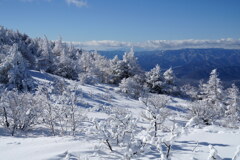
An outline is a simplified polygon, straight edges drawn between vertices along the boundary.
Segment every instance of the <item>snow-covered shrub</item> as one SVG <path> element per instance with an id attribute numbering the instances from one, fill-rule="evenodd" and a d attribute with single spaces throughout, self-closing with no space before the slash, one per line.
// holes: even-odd
<path id="1" fill-rule="evenodd" d="M 160 159 L 163 160 L 170 160 L 171 158 L 172 152 L 172 146 L 181 135 L 186 133 L 187 128 L 179 126 L 174 122 L 172 128 L 169 127 L 169 131 L 164 133 L 161 133 L 161 135 L 154 136 L 151 132 L 148 132 L 146 136 L 143 139 L 143 140 L 146 145 L 154 146 L 155 147 L 150 147 L 151 150 L 156 152 L 157 151 L 160 155 Z"/>
<path id="2" fill-rule="evenodd" d="M 66 135 L 70 134 L 74 136 L 79 128 L 82 121 L 85 117 L 81 111 L 80 107 L 76 105 L 79 103 L 78 95 L 76 94 L 77 88 L 74 88 L 74 90 L 70 90 L 69 88 L 65 88 L 61 94 L 55 94 L 60 92 L 55 90 L 57 89 L 56 88 L 48 87 L 49 88 L 44 87 L 40 87 L 37 93 L 38 98 L 43 109 L 42 119 L 44 124 L 51 130 L 52 135 L 63 134 L 61 135 Z"/>
<path id="3" fill-rule="evenodd" d="M 150 150 L 146 147 L 147 144 L 142 141 L 143 140 L 137 138 L 134 136 L 133 135 L 130 141 L 129 141 L 125 150 L 124 151 L 125 155 L 124 153 L 124 158 L 128 160 L 139 157 L 143 154 L 147 152 L 148 151 Z"/>
<path id="4" fill-rule="evenodd" d="M 211 145 L 209 145 L 209 151 L 210 149 L 209 153 L 208 160 L 222 160 L 222 159 L 218 154 L 217 150 Z"/>
<path id="5" fill-rule="evenodd" d="M 147 91 L 147 88 L 143 83 L 140 75 L 134 75 L 136 76 L 122 79 L 121 83 L 119 85 L 120 91 L 133 98 L 137 98 L 144 95 Z"/>
<path id="6" fill-rule="evenodd" d="M 143 117 L 150 122 L 151 126 L 150 129 L 153 133 L 154 137 L 158 136 L 157 135 L 158 130 L 163 126 L 163 124 L 170 113 L 170 111 L 171 110 L 167 109 L 167 103 L 169 102 L 169 98 L 167 96 L 163 95 L 153 95 L 145 98 L 141 98 L 141 100 L 144 104 L 146 107 L 146 112 L 142 114 Z"/>
<path id="7" fill-rule="evenodd" d="M 192 86 L 188 84 L 186 85 L 185 85 L 180 88 L 181 94 L 181 95 L 185 97 L 186 96 L 190 98 L 192 99 L 190 100 L 198 100 L 198 88 Z"/>
<path id="8" fill-rule="evenodd" d="M 129 147 L 129 143 L 131 142 L 133 134 L 134 135 L 135 134 L 137 125 L 136 124 L 136 119 L 132 117 L 132 116 L 129 112 L 129 111 L 122 109 L 112 109 L 110 115 L 108 116 L 110 117 L 105 120 L 97 121 L 99 120 L 94 120 L 93 122 L 95 130 L 94 133 L 102 140 L 104 144 L 106 144 L 108 148 L 112 151 L 113 151 L 113 146 L 116 145 L 122 147 Z"/>
<path id="9" fill-rule="evenodd" d="M 56 129 L 58 120 L 58 114 L 60 109 L 60 105 L 56 103 L 52 103 L 51 95 L 52 93 L 52 89 L 50 86 L 49 88 L 40 86 L 36 94 L 38 98 L 40 101 L 40 105 L 41 105 L 43 109 L 43 113 L 42 118 L 43 124 L 45 124 L 51 131 L 52 135 L 56 135 Z"/>
<path id="10" fill-rule="evenodd" d="M 240 146 L 237 146 L 237 150 L 234 155 L 232 159 L 233 160 L 239 160 L 240 158 Z"/>
<path id="11" fill-rule="evenodd" d="M 131 136 L 131 134 L 134 134 L 137 126 L 136 122 L 138 121 L 134 118 L 132 116 L 129 112 L 131 111 L 129 111 L 124 109 L 114 108 L 112 111 L 112 113 L 109 118 L 111 125 L 113 129 L 114 130 L 112 130 L 115 136 L 116 142 L 119 145 L 123 145 L 128 142 Z"/>
<path id="12" fill-rule="evenodd" d="M 19 129 L 25 131 L 34 125 L 38 124 L 39 119 L 42 114 L 42 106 L 39 104 L 38 97 L 34 96 L 30 93 L 20 93 L 16 91 L 6 91 L 1 94 L 0 112 L 1 117 L 2 115 L 2 120 L 1 124 L 11 131 L 11 134 L 14 135 L 15 131 Z"/>
<path id="13" fill-rule="evenodd" d="M 86 117 L 83 113 L 81 109 L 77 104 L 79 103 L 79 98 L 82 98 L 78 95 L 77 94 L 77 87 L 75 87 L 74 90 L 65 90 L 63 94 L 60 96 L 59 97 L 58 102 L 62 102 L 62 108 L 61 115 L 58 116 L 60 117 L 59 121 L 60 121 L 64 119 L 66 120 L 62 122 L 66 124 L 64 125 L 61 124 L 62 128 L 62 132 L 64 129 L 63 129 L 65 126 L 65 132 L 68 132 L 68 129 L 71 134 L 71 135 L 75 136 L 76 133 L 80 127 L 84 119 L 86 119 Z"/>
<path id="14" fill-rule="evenodd" d="M 216 114 L 218 113 L 214 110 L 213 106 L 209 105 L 209 103 L 205 101 L 199 100 L 201 101 L 196 101 L 191 104 L 190 105 L 190 111 L 191 117 L 195 117 L 200 120 L 201 120 L 203 124 L 205 124 L 209 125 L 216 121 L 217 120 L 218 120 L 219 115 Z"/>
<path id="15" fill-rule="evenodd" d="M 96 76 L 92 74 L 87 72 L 83 72 L 82 74 L 81 72 L 78 76 L 78 78 L 80 82 L 82 85 L 87 84 L 91 84 L 92 85 L 97 83 L 98 81 L 98 80 L 97 76 Z"/>

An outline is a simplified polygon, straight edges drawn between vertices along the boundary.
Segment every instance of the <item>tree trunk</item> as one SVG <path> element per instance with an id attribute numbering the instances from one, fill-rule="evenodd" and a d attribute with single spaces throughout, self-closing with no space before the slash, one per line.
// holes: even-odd
<path id="1" fill-rule="evenodd" d="M 106 143 L 107 145 L 112 152 L 113 150 L 110 144 L 108 139 L 107 138 Z"/>
<path id="2" fill-rule="evenodd" d="M 157 122 L 154 122 L 154 126 L 155 130 L 154 136 L 157 137 Z"/>
<path id="3" fill-rule="evenodd" d="M 10 126 L 8 121 L 7 116 L 6 108 L 4 107 L 3 106 L 5 120 L 5 124 L 7 128 Z"/>

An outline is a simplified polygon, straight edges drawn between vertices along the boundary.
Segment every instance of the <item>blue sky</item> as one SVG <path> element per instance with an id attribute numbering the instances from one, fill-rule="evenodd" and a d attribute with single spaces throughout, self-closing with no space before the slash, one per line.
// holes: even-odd
<path id="1" fill-rule="evenodd" d="M 86 1 L 78 0 L 0 0 L 0 25 L 15 30 L 26 33 L 32 37 L 43 37 L 45 34 L 49 39 L 54 40 L 61 36 L 66 41 L 90 41 L 111 40 L 125 42 L 143 42 L 149 40 L 182 40 L 186 39 L 211 40 L 225 38 L 240 39 L 240 0 L 84 0 Z"/>

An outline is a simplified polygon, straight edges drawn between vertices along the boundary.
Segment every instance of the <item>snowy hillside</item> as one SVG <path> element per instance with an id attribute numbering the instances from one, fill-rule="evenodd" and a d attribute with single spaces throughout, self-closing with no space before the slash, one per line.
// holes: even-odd
<path id="1" fill-rule="evenodd" d="M 158 64 L 149 71 L 143 71 L 140 66 L 132 48 L 120 58 L 116 56 L 112 59 L 108 59 L 100 55 L 95 51 L 86 51 L 77 49 L 61 40 L 51 41 L 46 37 L 33 39 L 24 34 L 0 27 L 0 159 L 9 160 L 30 160 L 34 159 L 56 160 L 65 159 L 69 160 L 96 159 L 122 159 L 126 160 L 139 159 L 184 160 L 188 159 L 199 160 L 239 160 L 240 148 L 236 148 L 240 143 L 240 92 L 238 87 L 233 83 L 230 88 L 224 88 L 218 74 L 217 68 L 212 70 L 207 81 L 200 81 L 198 87 L 187 84 L 183 86 L 179 84 L 173 68 L 163 70 Z"/>
<path id="2" fill-rule="evenodd" d="M 204 160 L 208 159 L 209 155 L 215 156 L 215 152 L 214 147 L 218 151 L 218 155 L 226 160 L 230 160 L 234 155 L 240 142 L 240 130 L 236 129 L 224 128 L 217 125 L 208 126 L 201 124 L 197 125 L 193 118 L 189 122 L 189 101 L 168 96 L 160 97 L 167 100 L 166 108 L 164 108 L 168 117 L 163 128 L 157 132 L 157 137 L 151 137 L 151 121 L 147 118 L 145 100 L 141 98 L 135 99 L 129 98 L 121 93 L 118 87 L 111 85 L 98 84 L 94 85 L 81 85 L 80 82 L 64 79 L 53 75 L 31 70 L 30 74 L 36 85 L 52 87 L 56 81 L 64 81 L 67 87 L 75 90 L 78 94 L 79 101 L 76 106 L 81 109 L 81 125 L 77 128 L 75 136 L 60 134 L 60 126 L 56 125 L 56 130 L 59 130 L 59 134 L 52 136 L 51 132 L 46 125 L 34 126 L 27 132 L 18 131 L 13 138 L 3 127 L 0 131 L 0 159 L 8 160 L 12 160 L 16 159 L 21 160 L 60 160 L 67 159 L 71 160 L 94 159 L 151 159 L 163 159 L 167 154 L 167 149 L 164 144 L 171 145 L 170 156 L 172 160 L 186 160 L 195 159 Z M 115 143 L 114 137 L 117 133 L 113 134 L 114 129 L 120 132 L 125 129 L 125 134 L 130 134 L 127 132 L 133 132 L 128 136 L 122 135 L 128 142 L 119 138 L 119 144 Z M 118 121 L 123 123 L 128 119 L 126 126 L 121 126 L 126 128 L 116 128 Z M 107 138 L 113 150 L 111 151 L 106 143 Z M 96 122 L 105 122 L 102 126 L 93 124 Z M 214 146 L 209 154 L 209 145 Z M 107 120 L 117 124 L 107 124 Z"/>

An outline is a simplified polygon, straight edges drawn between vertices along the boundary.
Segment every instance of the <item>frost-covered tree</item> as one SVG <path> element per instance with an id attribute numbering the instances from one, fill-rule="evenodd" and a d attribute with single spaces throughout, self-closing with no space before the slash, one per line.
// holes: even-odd
<path id="1" fill-rule="evenodd" d="M 75 68 L 77 68 L 77 64 L 75 60 L 69 58 L 69 54 L 71 54 L 65 50 L 67 49 L 63 49 L 60 53 L 59 60 L 59 62 L 56 67 L 57 67 L 55 71 L 53 71 L 54 74 L 70 79 L 76 80 L 78 77 L 77 69 Z"/>
<path id="2" fill-rule="evenodd" d="M 173 72 L 172 68 L 170 68 L 164 72 L 163 75 L 166 83 L 169 84 L 173 84 L 175 79 L 175 76 Z"/>
<path id="3" fill-rule="evenodd" d="M 236 124 L 240 121 L 240 93 L 238 87 L 234 84 L 233 83 L 231 88 L 227 89 L 226 106 L 225 116 L 227 117 L 228 121 L 227 123 Z"/>
<path id="4" fill-rule="evenodd" d="M 22 89 L 28 90 L 32 88 L 33 86 L 32 80 L 31 79 L 28 73 L 27 68 L 26 62 L 19 51 L 18 52 L 18 48 L 17 44 L 14 44 L 9 50 L 9 54 L 4 60 L 0 67 L 0 74 L 1 72 L 0 79 L 0 83 L 7 84 L 9 88 L 16 88 L 20 90 L 24 90 Z"/>
<path id="5" fill-rule="evenodd" d="M 200 88 L 202 92 L 201 95 L 202 95 L 202 99 L 203 99 L 213 104 L 217 103 L 217 102 L 222 100 L 223 94 L 222 96 L 223 92 L 223 88 L 221 82 L 222 81 L 218 78 L 218 74 L 216 69 L 215 69 L 211 71 L 210 76 L 208 82 L 202 85 L 203 88 Z"/>
<path id="6" fill-rule="evenodd" d="M 111 68 L 109 60 L 95 52 L 94 55 L 94 60 L 95 66 L 97 66 L 94 70 L 94 74 L 98 77 L 98 81 L 101 83 L 108 83 L 112 80 L 110 80 L 112 75 L 111 74 Z"/>
<path id="7" fill-rule="evenodd" d="M 170 68 L 164 72 L 163 75 L 164 81 L 163 85 L 163 89 L 162 89 L 164 93 L 169 94 L 176 94 L 178 91 L 178 89 L 175 83 L 176 79 L 175 75 L 172 69 L 173 68 Z"/>
<path id="8" fill-rule="evenodd" d="M 111 60 L 110 61 L 110 74 L 111 76 L 110 83 L 116 84 L 120 83 L 123 78 L 127 76 L 124 75 L 124 70 L 126 70 L 126 68 L 124 68 L 124 62 L 120 60 L 119 60 L 118 56 L 116 56 Z"/>
<path id="9" fill-rule="evenodd" d="M 62 51 L 66 48 L 65 44 L 63 44 L 61 36 L 57 41 L 54 42 L 54 46 L 52 50 L 56 56 L 57 55 L 60 56 Z"/>
<path id="10" fill-rule="evenodd" d="M 223 117 L 224 113 L 224 107 L 225 109 L 223 102 L 224 97 L 223 96 L 223 87 L 221 83 L 221 81 L 218 77 L 218 74 L 216 69 L 215 69 L 211 71 L 209 79 L 207 83 L 203 84 L 202 83 L 202 88 L 200 88 L 200 98 L 207 103 L 208 107 L 210 112 L 214 112 L 216 118 Z"/>
<path id="11" fill-rule="evenodd" d="M 39 45 L 38 52 L 40 52 L 40 57 L 38 59 L 37 63 L 38 67 L 40 70 L 44 70 L 44 71 L 52 73 L 54 70 L 53 65 L 54 59 L 55 57 L 53 55 L 51 43 L 47 38 L 45 35 L 44 39 L 41 39 L 38 41 Z"/>
<path id="12" fill-rule="evenodd" d="M 151 92 L 161 93 L 162 92 L 163 78 L 161 76 L 161 70 L 159 65 L 156 65 L 151 71 L 147 72 L 146 73 L 146 83 L 148 87 L 149 87 Z"/>
<path id="13" fill-rule="evenodd" d="M 221 83 L 220 79 L 218 78 L 218 74 L 216 69 L 213 69 L 211 73 L 209 79 L 206 83 L 200 83 L 199 87 L 199 91 L 197 92 L 197 96 L 196 96 L 198 100 L 191 104 L 190 107 L 191 112 L 192 116 L 198 118 L 204 122 L 205 124 L 209 125 L 218 120 L 219 120 L 224 117 L 225 111 L 225 106 L 223 102 L 225 98 L 224 99 L 223 91 L 224 93 Z"/>
<path id="14" fill-rule="evenodd" d="M 94 53 L 90 52 L 88 52 L 84 51 L 78 61 L 79 61 L 78 64 L 79 64 L 81 69 L 79 74 L 78 77 L 78 78 L 82 84 L 86 83 L 89 84 L 93 84 L 97 82 L 98 80 L 98 76 L 97 78 L 96 74 L 99 70 L 95 64 Z"/>
<path id="15" fill-rule="evenodd" d="M 131 48 L 129 52 L 125 52 L 125 54 L 123 56 L 123 67 L 122 67 L 124 70 L 123 69 L 124 73 L 124 78 L 132 77 L 133 76 L 140 73 L 141 71 L 139 64 L 137 62 L 137 58 L 135 57 L 133 48 Z"/>
<path id="16" fill-rule="evenodd" d="M 8 76 L 9 80 L 8 84 L 12 85 L 17 88 L 20 89 L 26 88 L 27 86 L 26 81 L 27 83 L 27 78 L 29 78 L 28 72 L 26 71 L 26 67 L 25 62 L 21 54 L 18 52 L 17 45 L 14 45 L 10 51 L 12 56 L 12 59 L 11 63 L 12 67 L 8 72 Z"/>

